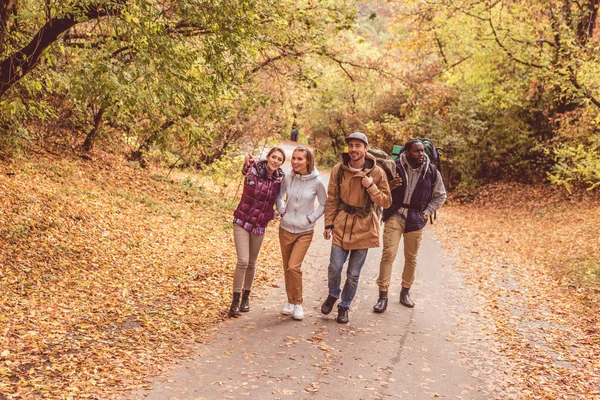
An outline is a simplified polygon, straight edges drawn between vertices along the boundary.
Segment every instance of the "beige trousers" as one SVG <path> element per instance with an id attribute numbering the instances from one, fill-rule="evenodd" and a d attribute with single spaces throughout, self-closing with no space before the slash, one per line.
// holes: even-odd
<path id="1" fill-rule="evenodd" d="M 404 233 L 405 223 L 400 221 L 394 215 L 385 222 L 384 228 L 382 257 L 380 263 L 380 269 L 377 284 L 380 291 L 388 291 L 391 279 L 392 270 L 392 266 L 397 254 L 398 249 L 401 238 L 404 236 L 404 256 L 405 260 L 402 278 L 402 286 L 405 288 L 410 288 L 414 281 L 417 263 L 417 258 L 423 232 L 423 229 L 407 233 Z"/>
<path id="2" fill-rule="evenodd" d="M 253 281 L 255 274 L 255 267 L 257 258 L 265 235 L 256 235 L 247 231 L 236 223 L 233 224 L 234 236 L 234 240 L 237 256 L 237 263 L 233 279 L 233 292 L 241 292 L 243 287 L 244 290 L 251 290 Z"/>
<path id="3" fill-rule="evenodd" d="M 297 234 L 294 234 L 280 228 L 279 233 L 280 244 L 282 255 L 285 283 L 286 290 L 289 304 L 302 304 L 303 300 L 302 287 L 302 264 L 313 237 L 314 230 Z"/>

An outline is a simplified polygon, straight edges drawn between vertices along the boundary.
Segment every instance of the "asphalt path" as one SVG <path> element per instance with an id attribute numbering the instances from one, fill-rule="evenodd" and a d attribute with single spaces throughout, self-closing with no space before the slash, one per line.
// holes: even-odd
<path id="1" fill-rule="evenodd" d="M 336 310 L 327 316 L 320 314 L 320 305 L 327 296 L 327 270 L 331 242 L 323 239 L 323 221 L 321 217 L 303 267 L 304 278 L 305 318 L 301 322 L 279 313 L 286 299 L 282 273 L 279 286 L 255 292 L 251 298 L 251 311 L 239 318 L 227 320 L 215 328 L 214 340 L 198 346 L 194 357 L 177 365 L 165 376 L 152 378 L 153 388 L 135 393 L 132 397 L 143 399 L 350 399 L 475 399 L 518 398 L 498 381 L 499 369 L 493 354 L 498 351 L 486 331 L 485 321 L 480 315 L 481 306 L 474 289 L 464 283 L 462 277 L 452 268 L 453 260 L 444 253 L 428 226 L 425 233 L 418 261 L 416 281 L 410 291 L 416 307 L 411 310 L 399 304 L 403 258 L 401 247 L 394 265 L 388 310 L 382 314 L 373 313 L 372 308 L 378 297 L 376 282 L 382 248 L 370 249 L 362 272 L 357 294 L 349 313 L 350 323 L 344 326 L 335 322 Z M 289 159 L 294 144 L 284 144 Z"/>

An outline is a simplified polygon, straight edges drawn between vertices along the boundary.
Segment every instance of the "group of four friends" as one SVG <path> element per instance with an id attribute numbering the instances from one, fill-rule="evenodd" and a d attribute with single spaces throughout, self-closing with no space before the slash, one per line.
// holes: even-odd
<path id="1" fill-rule="evenodd" d="M 292 154 L 292 173 L 284 174 L 281 168 L 286 156 L 282 148 L 274 147 L 268 153 L 266 159 L 256 161 L 250 154 L 245 157 L 242 172 L 245 177 L 242 198 L 234 214 L 233 227 L 237 261 L 233 279 L 233 298 L 228 316 L 235 317 L 250 310 L 249 298 L 256 269 L 256 262 L 269 221 L 275 216 L 275 207 L 281 216 L 279 233 L 287 298 L 281 313 L 297 320 L 303 320 L 302 263 L 312 240 L 316 221 L 324 214 L 325 218 L 324 238 L 332 241 L 328 271 L 328 295 L 321 307 L 322 314 L 329 314 L 339 299 L 337 322 L 343 324 L 349 323 L 349 309 L 357 291 L 360 274 L 369 248 L 380 247 L 380 216 L 376 211 L 377 207 L 383 208 L 383 248 L 378 279 L 379 295 L 374 311 L 381 314 L 386 310 L 393 263 L 396 257 L 400 241 L 404 238 L 404 265 L 400 303 L 407 307 L 415 307 L 408 291 L 414 282 L 418 254 L 423 232 L 428 220 L 446 201 L 446 193 L 441 174 L 430 161 L 420 140 L 412 139 L 405 144 L 404 150 L 396 161 L 396 176 L 389 181 L 383 169 L 377 165 L 375 157 L 368 153 L 368 138 L 364 133 L 356 132 L 345 138 L 348 150 L 342 157 L 342 161 L 333 167 L 327 190 L 321 179 L 310 150 L 303 146 L 297 146 Z M 343 267 L 347 260 L 346 279 L 341 289 Z"/>

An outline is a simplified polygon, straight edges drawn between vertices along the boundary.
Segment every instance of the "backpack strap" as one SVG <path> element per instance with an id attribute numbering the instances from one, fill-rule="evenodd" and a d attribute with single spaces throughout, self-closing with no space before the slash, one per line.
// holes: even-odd
<path id="1" fill-rule="evenodd" d="M 336 177 L 337 187 L 337 194 L 338 210 L 343 210 L 350 214 L 355 214 L 362 218 L 366 217 L 374 208 L 370 197 L 365 188 L 365 191 L 363 205 L 361 208 L 350 206 L 341 201 L 340 192 L 341 184 L 344 172 L 343 167 L 343 163 L 341 163 Z M 370 177 L 372 170 L 364 175 Z"/>
<path id="2" fill-rule="evenodd" d="M 432 189 L 435 187 L 437 179 L 437 169 L 436 165 L 430 162 L 430 170 L 432 174 Z M 433 194 L 433 191 L 432 192 Z"/>
<path id="3" fill-rule="evenodd" d="M 434 190 L 437 180 L 437 168 L 434 163 L 430 163 L 430 169 L 432 176 L 432 188 L 431 192 L 430 201 L 433 197 L 433 194 Z M 434 214 L 429 216 L 430 222 L 432 225 L 433 221 L 437 219 L 437 211 L 434 210 Z"/>

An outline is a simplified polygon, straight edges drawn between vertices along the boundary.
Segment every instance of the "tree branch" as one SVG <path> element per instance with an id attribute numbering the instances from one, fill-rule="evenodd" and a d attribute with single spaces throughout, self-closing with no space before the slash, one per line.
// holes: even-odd
<path id="1" fill-rule="evenodd" d="M 337 63 L 342 71 L 347 75 L 349 79 L 353 82 L 355 81 L 354 77 L 352 76 L 344 66 L 344 61 L 336 59 L 337 58 L 332 57 L 329 55 L 327 55 L 328 57 L 329 58 Z"/>
<path id="2" fill-rule="evenodd" d="M 577 28 L 577 34 L 579 41 L 581 45 L 585 45 L 594 33 L 595 28 L 598 17 L 598 13 L 600 8 L 600 0 L 588 0 L 585 8 L 581 9 L 582 14 L 583 14 L 579 21 Z"/>
<path id="3" fill-rule="evenodd" d="M 80 8 L 80 14 L 72 14 L 57 18 L 50 19 L 46 23 L 26 46 L 9 56 L 0 63 L 0 98 L 17 82 L 21 79 L 34 68 L 47 48 L 57 41 L 61 34 L 80 22 L 83 16 L 89 20 L 96 19 L 105 16 L 116 15 L 126 0 L 119 0 L 118 2 L 108 5 L 104 5 L 100 3 L 87 6 Z"/>
<path id="4" fill-rule="evenodd" d="M 574 86 L 576 88 L 584 95 L 584 97 L 591 101 L 596 107 L 600 108 L 600 101 L 598 98 L 594 97 L 590 90 L 582 85 L 582 84 L 578 82 L 575 72 L 571 66 L 568 67 L 570 73 L 569 78 L 570 81 Z"/>
<path id="5" fill-rule="evenodd" d="M 379 68 L 367 65 L 363 65 L 352 62 L 353 61 L 342 60 L 331 54 L 327 52 L 319 51 L 314 52 L 335 62 L 341 66 L 345 64 L 357 68 L 379 72 L 381 74 L 393 78 L 402 82 L 410 86 L 413 86 L 412 82 L 411 82 L 406 79 Z"/>
<path id="6" fill-rule="evenodd" d="M 281 49 L 281 53 L 277 55 L 272 57 L 268 57 L 251 70 L 252 74 L 256 73 L 267 66 L 276 62 L 282 59 L 294 57 L 301 57 L 306 54 L 311 52 L 311 49 L 301 50 L 289 51 L 285 49 Z"/>
<path id="7" fill-rule="evenodd" d="M 498 36 L 495 28 L 491 19 L 488 20 L 490 26 L 492 30 L 493 36 L 495 40 L 498 45 L 509 57 L 509 58 L 518 63 L 531 67 L 541 69 L 545 68 L 542 65 L 522 60 L 518 58 L 508 49 L 504 45 Z"/>
<path id="8" fill-rule="evenodd" d="M 167 32 L 180 34 L 186 36 L 192 36 L 203 35 L 213 33 L 209 29 L 204 26 L 198 24 L 194 22 L 184 21 L 179 21 L 175 26 L 171 28 L 167 28 Z"/>
<path id="9" fill-rule="evenodd" d="M 443 50 L 443 46 L 437 34 L 437 32 L 434 32 L 434 39 L 436 43 L 445 65 L 448 65 L 448 62 Z"/>

